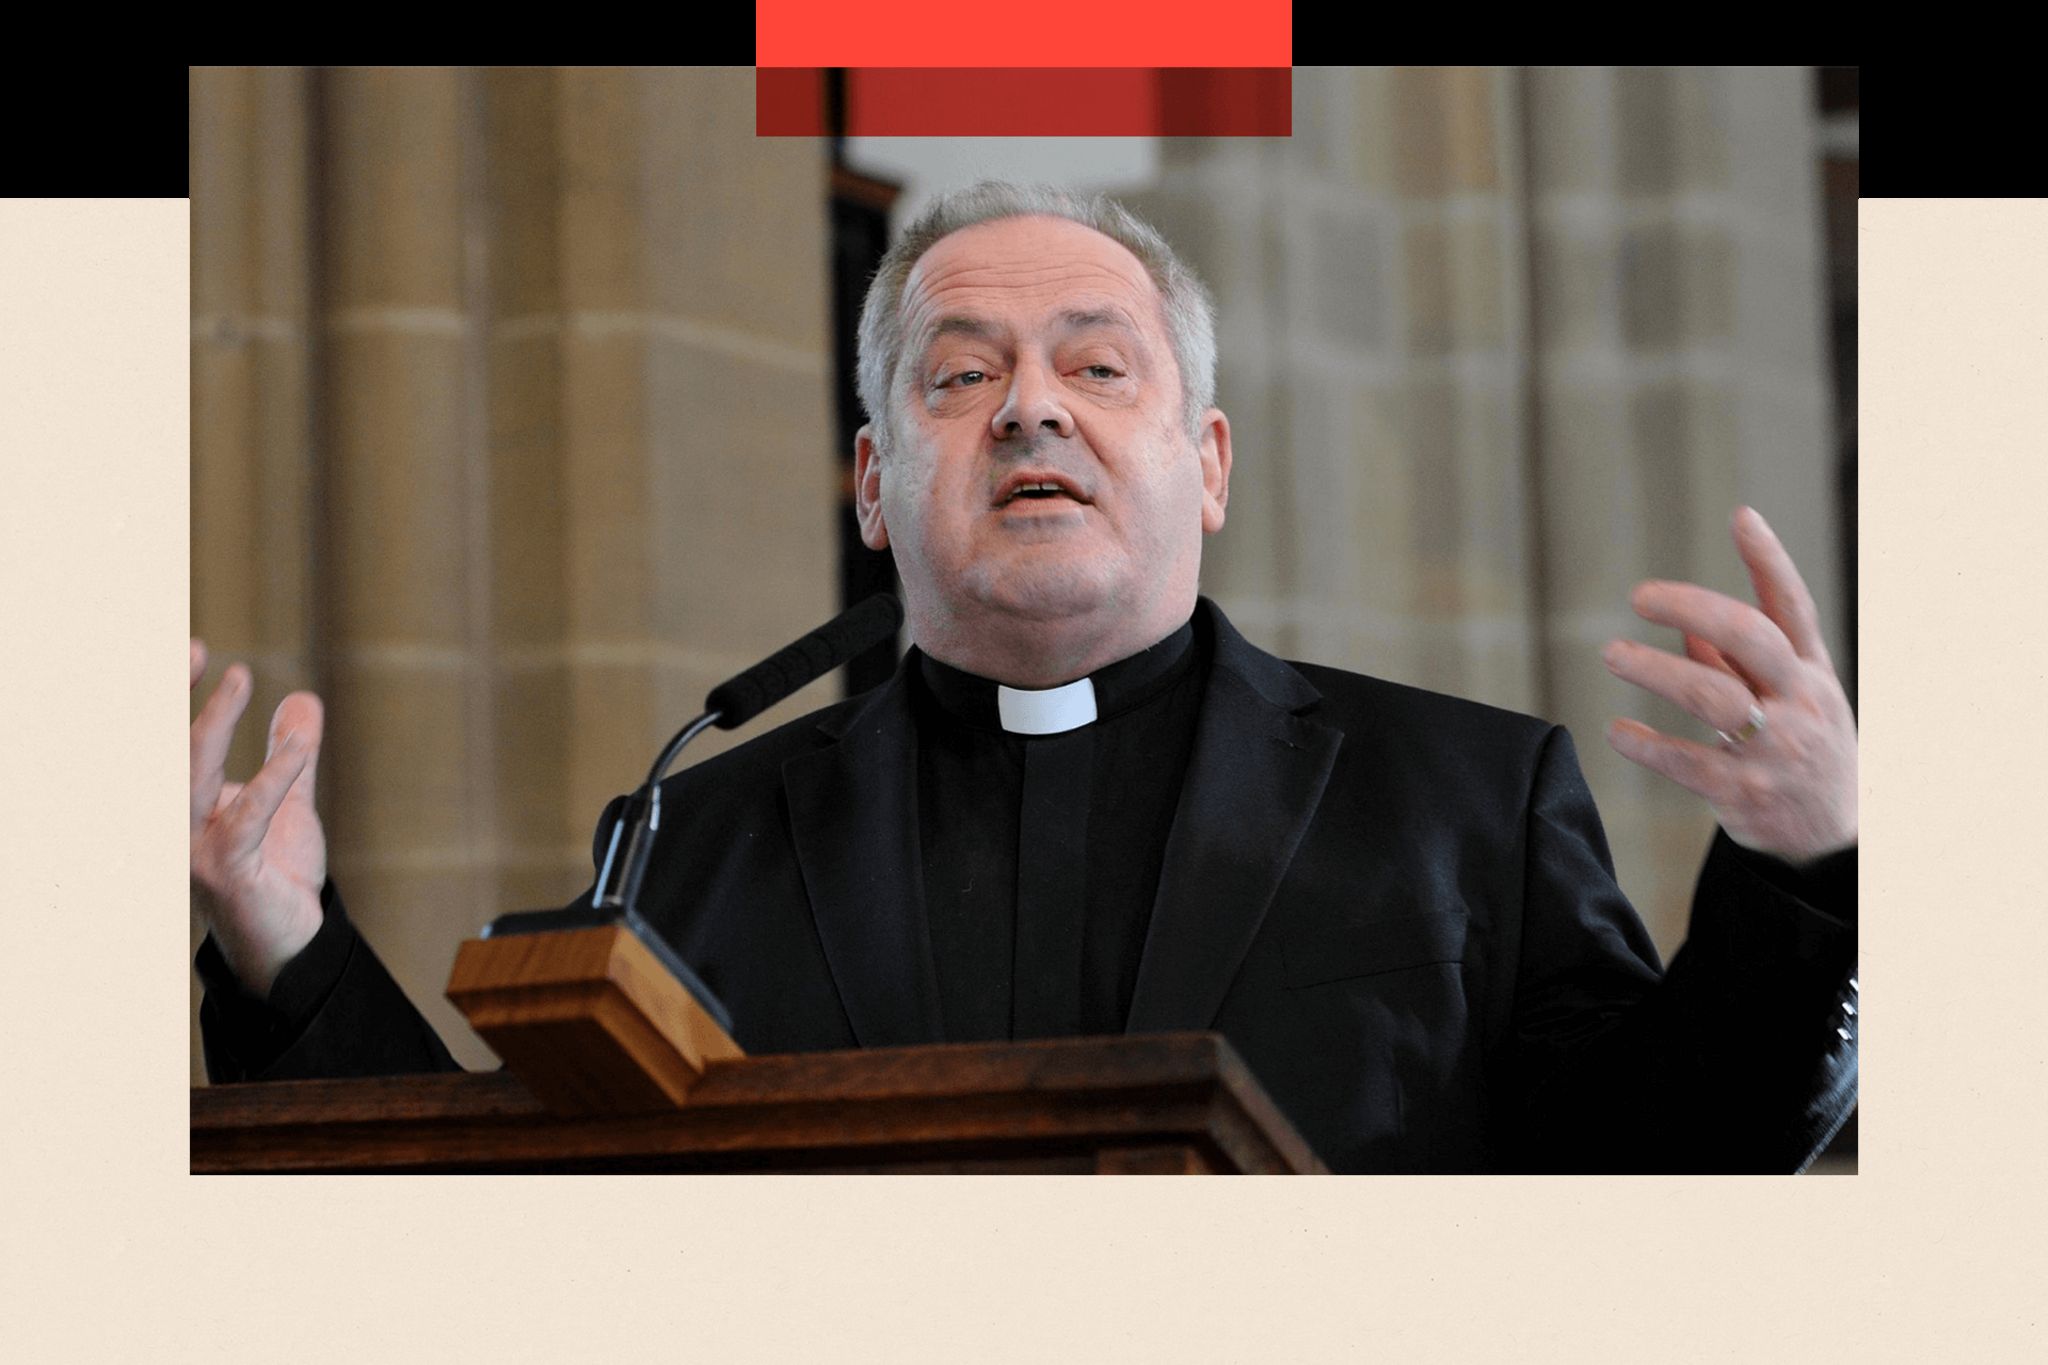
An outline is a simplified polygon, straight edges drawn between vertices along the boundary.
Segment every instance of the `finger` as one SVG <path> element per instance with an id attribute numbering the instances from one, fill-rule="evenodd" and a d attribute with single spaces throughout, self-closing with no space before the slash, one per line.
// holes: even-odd
<path id="1" fill-rule="evenodd" d="M 1754 508 L 1744 506 L 1736 512 L 1732 525 L 1735 543 L 1747 569 L 1759 604 L 1766 615 L 1777 624 L 1800 657 L 1812 661 L 1828 661 L 1814 600 L 1795 564 L 1774 531 Z"/>
<path id="2" fill-rule="evenodd" d="M 291 799 L 311 801 L 313 795 L 324 730 L 324 707 L 317 695 L 306 691 L 297 691 L 286 696 L 278 705 L 271 720 L 267 753 L 274 753 L 284 735 L 295 732 L 304 742 L 307 754 L 305 766 L 289 794 Z"/>
<path id="3" fill-rule="evenodd" d="M 302 738 L 295 733 L 283 737 L 275 752 L 216 821 L 222 842 L 217 850 L 225 862 L 236 862 L 255 856 L 272 820 L 308 760 L 309 752 Z"/>
<path id="4" fill-rule="evenodd" d="M 239 796 L 244 787 L 242 783 L 230 781 L 223 784 L 214 806 L 213 813 L 217 815 L 229 807 Z"/>
<path id="5" fill-rule="evenodd" d="M 235 728 L 250 699 L 253 681 L 246 667 L 231 664 L 192 724 L 190 742 L 191 782 L 191 818 L 195 826 L 213 810 L 220 786 L 224 779 L 224 766 Z"/>
<path id="6" fill-rule="evenodd" d="M 1647 725 L 1628 719 L 1611 720 L 1606 735 L 1609 743 L 1621 756 L 1664 776 L 1716 805 L 1731 779 L 1730 756 L 1716 749 L 1661 734 Z"/>
<path id="7" fill-rule="evenodd" d="M 190 686 L 195 689 L 205 671 L 207 656 L 206 647 L 202 641 L 195 637 L 190 640 L 191 659 L 190 668 Z"/>
<path id="8" fill-rule="evenodd" d="M 1797 680 L 1800 661 L 1780 627 L 1756 607 L 1691 583 L 1663 581 L 1639 583 L 1631 597 L 1632 608 L 1644 619 L 1698 636 L 1716 648 L 1735 669 L 1758 685 L 1759 695 L 1789 690 Z"/>
<path id="9" fill-rule="evenodd" d="M 1688 632 L 1684 637 L 1687 656 L 1709 667 L 1717 669 L 1736 679 L 1754 695 L 1761 696 L 1764 689 L 1710 643 Z"/>
<path id="10" fill-rule="evenodd" d="M 1679 658 L 1656 648 L 1628 641 L 1613 640 L 1602 651 L 1607 668 L 1618 677 L 1669 701 L 1717 731 L 1737 731 L 1748 719 L 1756 700 L 1752 691 L 1731 674 L 1689 658 Z"/>
<path id="11" fill-rule="evenodd" d="M 1737 677 L 1732 664 L 1710 643 L 1690 632 L 1683 634 L 1685 656 L 1703 665 Z"/>

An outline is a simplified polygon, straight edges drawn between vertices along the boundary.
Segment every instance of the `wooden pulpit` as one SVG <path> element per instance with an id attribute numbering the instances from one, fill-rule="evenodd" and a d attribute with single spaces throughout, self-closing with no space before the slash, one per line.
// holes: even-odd
<path id="1" fill-rule="evenodd" d="M 191 1166 L 197 1172 L 822 1172 L 1309 1173 L 1325 1169 L 1220 1035 L 1165 1034 L 759 1056 L 711 1063 L 680 1108 L 632 1115 L 566 1115 L 550 1111 L 509 1071 L 226 1085 L 192 1090 Z"/>
<path id="2" fill-rule="evenodd" d="M 194 1088 L 190 1158 L 193 1172 L 827 1172 L 1308 1173 L 1325 1169 L 1221 1035 L 1190 1033 L 943 1045 L 747 1057 L 663 961 L 664 949 L 618 924 L 472 940 L 461 948 L 447 992 L 508 1065 L 500 1072 L 270 1082 Z"/>

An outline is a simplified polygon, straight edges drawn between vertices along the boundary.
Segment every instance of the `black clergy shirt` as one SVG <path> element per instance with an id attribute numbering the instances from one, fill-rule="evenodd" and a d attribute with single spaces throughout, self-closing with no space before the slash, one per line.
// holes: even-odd
<path id="1" fill-rule="evenodd" d="M 961 1041 L 1122 1032 L 1127 1019 L 1167 842 L 1193 741 L 1211 649 L 1190 621 L 1156 645 L 1090 674 L 1098 719 L 1055 735 L 1007 733 L 999 717 L 996 684 L 919 654 L 911 697 L 918 735 L 917 790 L 924 897 L 947 1039 Z"/>

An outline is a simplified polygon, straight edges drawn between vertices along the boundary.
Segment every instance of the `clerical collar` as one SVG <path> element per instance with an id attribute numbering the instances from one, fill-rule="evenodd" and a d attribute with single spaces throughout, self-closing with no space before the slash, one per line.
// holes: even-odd
<path id="1" fill-rule="evenodd" d="M 1040 690 L 1014 689 L 953 667 L 919 652 L 919 674 L 930 695 L 948 715 L 977 728 L 1005 730 L 1025 735 L 1056 734 L 1128 711 L 1162 692 L 1185 674 L 1192 663 L 1193 624 L 1191 620 L 1156 644 L 1063 686 Z"/>

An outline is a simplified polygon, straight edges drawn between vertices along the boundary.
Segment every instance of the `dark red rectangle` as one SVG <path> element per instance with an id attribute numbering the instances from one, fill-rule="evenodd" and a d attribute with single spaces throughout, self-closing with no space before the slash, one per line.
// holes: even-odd
<path id="1" fill-rule="evenodd" d="M 772 68 L 756 67 L 756 136 L 821 136 L 830 133 L 824 72 L 818 68 Z"/>
<path id="2" fill-rule="evenodd" d="M 1127 0 L 1082 11 L 1008 6 L 936 8 L 926 0 L 756 0 L 755 63 L 765 67 L 966 67 L 994 62 L 1015 68 L 1089 66 L 1118 68 L 1235 66 L 1282 67 L 1292 63 L 1292 0 Z"/>
<path id="3" fill-rule="evenodd" d="M 871 67 L 846 70 L 846 135 L 859 136 L 1288 136 L 1291 132 L 1291 67 L 1226 67 L 1178 68 L 937 68 Z M 765 136 L 819 136 L 829 132 L 823 73 L 819 68 L 761 68 L 756 71 L 757 134 Z"/>

